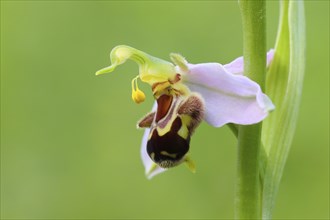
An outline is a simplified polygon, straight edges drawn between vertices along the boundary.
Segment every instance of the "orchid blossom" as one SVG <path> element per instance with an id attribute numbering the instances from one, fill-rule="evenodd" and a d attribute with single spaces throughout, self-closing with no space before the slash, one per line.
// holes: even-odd
<path id="1" fill-rule="evenodd" d="M 138 127 L 146 129 L 142 140 L 141 155 L 147 177 L 149 178 L 170 168 L 185 162 L 190 170 L 194 171 L 196 167 L 188 155 L 190 138 L 196 128 L 203 119 L 209 124 L 215 127 L 220 127 L 228 123 L 245 125 L 258 123 L 264 119 L 274 107 L 273 103 L 262 91 L 258 84 L 243 75 L 243 58 L 241 57 L 228 64 L 211 63 L 191 64 L 187 62 L 185 58 L 178 54 L 172 53 L 170 57 L 173 63 L 156 58 L 129 46 L 119 45 L 110 52 L 110 57 L 112 65 L 98 71 L 96 75 L 112 72 L 118 66 L 130 59 L 136 62 L 139 66 L 139 74 L 132 81 L 132 100 L 138 104 L 145 100 L 145 96 L 138 86 L 138 79 L 150 85 L 156 102 L 151 112 L 138 122 Z M 267 53 L 267 65 L 271 62 L 273 55 L 273 49 Z"/>

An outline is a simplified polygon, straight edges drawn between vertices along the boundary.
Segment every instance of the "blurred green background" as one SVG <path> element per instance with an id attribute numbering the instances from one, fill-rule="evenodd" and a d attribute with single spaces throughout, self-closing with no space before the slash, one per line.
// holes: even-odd
<path id="1" fill-rule="evenodd" d="M 137 1 L 1 1 L 1 219 L 20 218 L 166 218 L 232 218 L 236 164 L 236 140 L 227 127 L 216 129 L 203 123 L 192 138 L 191 153 L 197 165 L 197 174 L 191 174 L 183 165 L 149 181 L 144 177 L 144 169 L 140 160 L 140 143 L 143 131 L 136 129 L 136 121 L 148 112 L 153 102 L 149 86 L 139 84 L 148 96 L 144 104 L 136 105 L 131 99 L 130 80 L 139 72 L 133 61 L 117 69 L 115 73 L 96 77 L 95 71 L 110 64 L 109 53 L 113 47 L 119 44 L 126 44 L 167 60 L 170 52 L 181 52 L 191 63 L 214 62 L 227 63 L 242 54 L 242 41 L 241 20 L 237 1 Z M 307 67 L 300 115 L 296 134 L 283 177 L 274 214 L 274 219 L 329 218 L 329 1 L 306 1 L 307 33 Z M 274 46 L 279 14 L 277 1 L 268 1 L 267 6 L 267 21 L 268 49 Z"/>

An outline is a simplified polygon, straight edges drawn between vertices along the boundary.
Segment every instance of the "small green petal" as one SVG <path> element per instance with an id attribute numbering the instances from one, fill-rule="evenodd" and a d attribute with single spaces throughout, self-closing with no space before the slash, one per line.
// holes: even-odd
<path id="1" fill-rule="evenodd" d="M 182 71 L 188 71 L 188 63 L 184 57 L 179 54 L 175 53 L 171 53 L 170 56 L 170 57 L 173 62 L 174 63 L 181 68 Z"/>

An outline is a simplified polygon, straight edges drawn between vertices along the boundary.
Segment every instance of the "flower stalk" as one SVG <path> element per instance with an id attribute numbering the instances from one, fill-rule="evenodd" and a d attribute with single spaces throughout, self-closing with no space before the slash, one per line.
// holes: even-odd
<path id="1" fill-rule="evenodd" d="M 250 125 L 240 125 L 238 129 L 238 155 L 235 209 L 235 215 L 236 219 L 257 219 L 261 218 L 261 191 L 259 163 L 260 159 L 261 135 L 262 123 Z M 243 52 L 244 58 L 244 75 L 248 77 L 260 85 L 261 89 L 264 89 L 265 82 L 266 62 L 266 33 L 265 29 L 266 25 L 266 19 L 265 0 L 256 1 L 240 0 L 239 4 L 241 12 L 243 29 L 243 40 L 244 48 Z"/>

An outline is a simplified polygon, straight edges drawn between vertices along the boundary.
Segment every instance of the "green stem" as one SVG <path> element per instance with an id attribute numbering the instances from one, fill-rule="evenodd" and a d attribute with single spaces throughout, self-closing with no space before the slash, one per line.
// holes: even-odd
<path id="1" fill-rule="evenodd" d="M 259 161 L 259 170 L 260 184 L 261 189 L 263 188 L 265 173 L 265 172 L 267 165 L 268 160 L 268 156 L 264 147 L 262 143 L 260 144 Z M 238 125 L 236 124 L 229 123 L 227 125 L 233 133 L 234 134 L 237 139 L 238 137 Z"/>
<path id="2" fill-rule="evenodd" d="M 261 219 L 261 196 L 262 194 L 259 176 L 259 154 L 261 143 L 261 133 L 262 123 L 247 126 L 240 125 L 238 135 L 238 160 L 235 207 L 235 215 L 237 219 Z M 239 5 L 241 10 L 243 29 L 243 39 L 244 49 L 243 53 L 244 57 L 244 74 L 259 84 L 263 90 L 264 89 L 266 66 L 266 34 L 265 30 L 266 20 L 265 0 L 240 0 Z"/>

